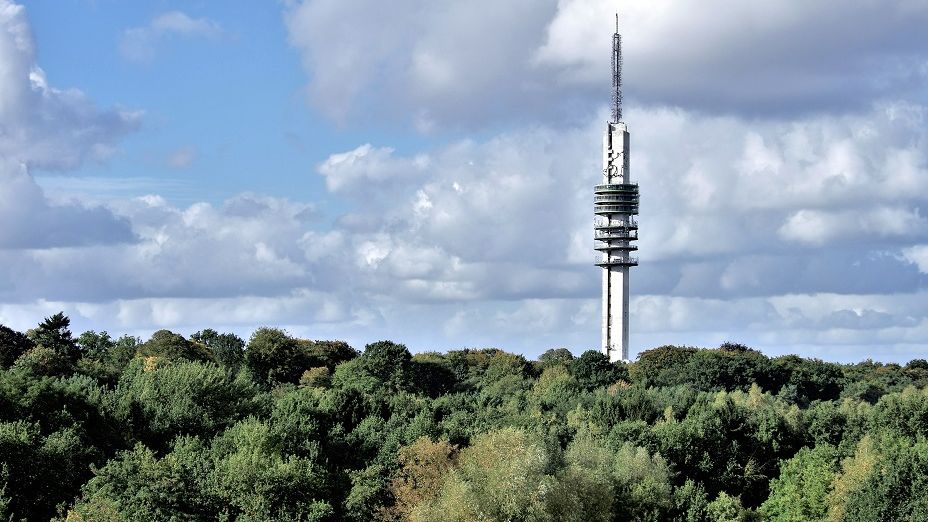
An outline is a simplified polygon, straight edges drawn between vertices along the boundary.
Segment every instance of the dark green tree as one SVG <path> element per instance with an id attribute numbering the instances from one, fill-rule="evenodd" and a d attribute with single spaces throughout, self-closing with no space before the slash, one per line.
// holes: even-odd
<path id="1" fill-rule="evenodd" d="M 547 350 L 539 357 L 539 361 L 545 367 L 559 364 L 569 366 L 574 359 L 573 354 L 566 348 L 554 348 Z"/>
<path id="2" fill-rule="evenodd" d="M 231 333 L 219 333 L 212 329 L 205 329 L 191 335 L 191 341 L 202 344 L 212 352 L 217 362 L 218 362 L 233 372 L 237 371 L 242 367 L 244 360 L 245 341 L 236 335 Z"/>
<path id="3" fill-rule="evenodd" d="M 0 368 L 9 368 L 15 361 L 19 357 L 34 346 L 34 343 L 25 335 L 0 324 Z"/>
<path id="4" fill-rule="evenodd" d="M 76 341 L 73 337 L 69 329 L 70 325 L 70 319 L 62 312 L 60 312 L 44 319 L 37 327 L 29 332 L 29 336 L 35 344 L 52 350 L 58 354 L 66 358 L 72 363 L 76 362 L 80 356 L 80 352 Z"/>
<path id="5" fill-rule="evenodd" d="M 200 344 L 189 341 L 181 335 L 162 329 L 153 333 L 150 339 L 138 347 L 138 352 L 141 356 L 162 358 L 171 361 L 177 360 L 200 361 L 211 361 L 215 360 L 213 353 L 206 347 Z"/>
<path id="6" fill-rule="evenodd" d="M 305 370 L 312 367 L 312 361 L 299 341 L 280 329 L 263 327 L 255 331 L 251 337 L 246 347 L 244 363 L 255 379 L 268 385 L 279 383 L 297 383 Z"/>
<path id="7" fill-rule="evenodd" d="M 600 387 L 610 385 L 621 380 L 627 381 L 630 379 L 627 367 L 621 363 L 612 363 L 606 355 L 598 351 L 588 350 L 572 361 L 570 369 L 573 375 L 581 386 L 590 390 Z"/>

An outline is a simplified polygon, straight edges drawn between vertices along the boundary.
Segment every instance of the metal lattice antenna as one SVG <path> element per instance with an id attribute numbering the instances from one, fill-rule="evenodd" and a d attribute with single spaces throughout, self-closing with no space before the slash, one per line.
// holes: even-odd
<path id="1" fill-rule="evenodd" d="M 622 117 L 622 103 L 623 99 L 622 90 L 622 63 L 621 36 L 619 33 L 619 20 L 618 13 L 616 13 L 616 31 L 613 37 L 612 71 L 613 77 L 612 108 L 612 119 L 613 123 L 617 123 L 621 121 Z"/>

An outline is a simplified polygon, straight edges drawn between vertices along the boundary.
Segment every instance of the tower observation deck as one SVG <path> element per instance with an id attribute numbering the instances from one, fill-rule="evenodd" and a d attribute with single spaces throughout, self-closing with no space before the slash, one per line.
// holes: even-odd
<path id="1" fill-rule="evenodd" d="M 618 31 L 618 15 L 613 43 L 612 70 L 613 74 L 612 119 L 606 125 L 603 141 L 603 173 L 602 184 L 594 186 L 594 236 L 595 264 L 602 268 L 602 350 L 612 361 L 629 360 L 629 268 L 638 265 L 638 258 L 634 254 L 638 248 L 632 243 L 638 239 L 638 223 L 636 218 L 639 208 L 639 186 L 631 181 L 629 165 L 630 136 L 626 125 L 622 120 L 621 72 L 622 68 L 621 37 Z"/>

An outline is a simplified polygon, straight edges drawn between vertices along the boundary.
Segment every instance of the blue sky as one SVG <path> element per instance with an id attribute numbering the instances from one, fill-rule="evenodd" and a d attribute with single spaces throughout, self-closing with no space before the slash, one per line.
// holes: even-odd
<path id="1" fill-rule="evenodd" d="M 126 137 L 120 144 L 119 154 L 104 164 L 86 164 L 67 174 L 71 177 L 141 178 L 185 187 L 168 193 L 169 201 L 187 204 L 202 200 L 218 202 L 243 191 L 254 191 L 273 196 L 296 196 L 310 200 L 323 189 L 321 179 L 307 175 L 314 164 L 323 161 L 332 151 L 355 147 L 358 141 L 390 139 L 394 147 L 414 148 L 424 141 L 400 129 L 377 129 L 336 126 L 320 117 L 305 100 L 306 76 L 300 67 L 299 53 L 288 44 L 280 6 L 273 2 L 240 3 L 220 6 L 185 2 L 66 2 L 37 2 L 28 5 L 28 17 L 33 26 L 38 60 L 55 84 L 89 92 L 100 106 L 121 106 L 145 111 L 143 131 Z M 215 35 L 168 33 L 149 37 L 140 56 L 127 55 L 127 30 L 149 27 L 152 21 L 168 13 L 182 13 L 194 20 L 208 20 L 218 28 Z M 171 169 L 171 156 L 190 158 L 188 167 Z M 56 174 L 37 171 L 38 176 Z"/>
<path id="2" fill-rule="evenodd" d="M 835 360 L 924 358 L 928 344 L 928 37 L 928 5 L 921 1 L 796 3 L 731 1 L 622 3 L 603 0 L 517 0 L 460 3 L 311 0 L 279 2 L 129 2 L 73 0 L 16 3 L 0 0 L 0 217 L 0 322 L 24 330 L 58 309 L 69 313 L 76 328 L 146 335 L 161 327 L 187 334 L 207 326 L 247 335 L 259 325 L 282 326 L 300 337 L 345 339 L 357 346 L 388 337 L 418 350 L 494 346 L 535 356 L 548 348 L 565 345 L 576 353 L 599 345 L 599 269 L 592 265 L 590 190 L 599 178 L 599 144 L 609 96 L 609 54 L 614 11 L 621 10 L 625 53 L 626 120 L 632 133 L 632 176 L 641 183 L 641 266 L 632 273 L 632 352 L 666 343 L 713 346 L 727 340 L 747 343 L 770 354 L 795 353 Z"/>

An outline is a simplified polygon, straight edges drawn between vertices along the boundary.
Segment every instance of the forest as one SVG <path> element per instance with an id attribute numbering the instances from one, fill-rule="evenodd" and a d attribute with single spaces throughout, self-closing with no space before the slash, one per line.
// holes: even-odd
<path id="1" fill-rule="evenodd" d="M 411 354 L 404 345 L 389 341 L 375 342 L 358 351 L 344 342 L 300 339 L 276 328 L 258 328 L 248 340 L 207 328 L 187 337 L 162 329 L 146 340 L 91 331 L 74 336 L 67 316 L 58 313 L 23 333 L 0 325 L 0 520 L 113 521 L 744 521 L 863 521 L 928 520 L 928 362 L 920 358 L 903 365 L 872 362 L 840 364 L 790 355 L 772 358 L 740 344 L 726 343 L 717 348 L 663 346 L 644 351 L 631 364 L 611 363 L 597 350 L 575 355 L 565 348 L 548 349 L 536 361 L 497 349 L 469 349 Z"/>

